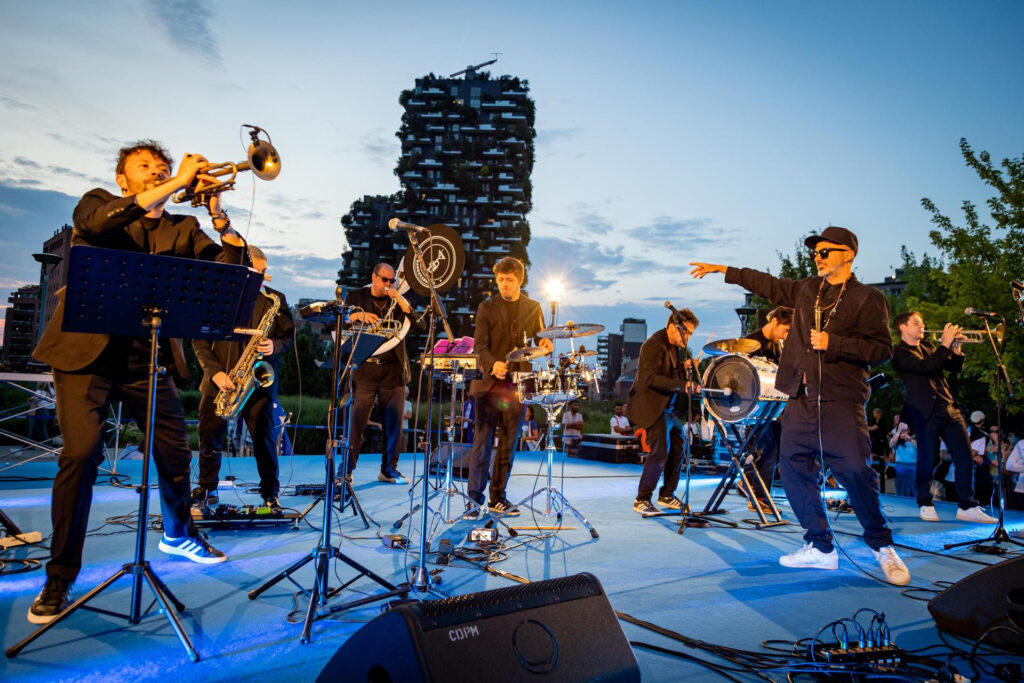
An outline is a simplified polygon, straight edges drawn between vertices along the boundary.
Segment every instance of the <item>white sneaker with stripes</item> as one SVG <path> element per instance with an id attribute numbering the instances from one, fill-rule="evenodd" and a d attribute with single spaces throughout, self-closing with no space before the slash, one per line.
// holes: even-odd
<path id="1" fill-rule="evenodd" d="M 203 536 L 170 538 L 163 534 L 158 546 L 160 550 L 168 554 L 182 556 L 196 563 L 209 564 L 224 562 L 228 559 L 224 553 L 212 547 Z"/>

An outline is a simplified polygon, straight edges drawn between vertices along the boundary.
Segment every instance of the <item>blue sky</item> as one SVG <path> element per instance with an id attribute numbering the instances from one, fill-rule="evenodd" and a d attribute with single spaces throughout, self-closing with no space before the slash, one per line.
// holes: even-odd
<path id="1" fill-rule="evenodd" d="M 958 155 L 961 136 L 999 159 L 1024 152 L 1023 4 L 1015 2 L 548 2 L 484 3 L 226 2 L 146 1 L 98 5 L 76 2 L 0 3 L 0 295 L 39 276 L 30 254 L 69 217 L 77 197 L 96 185 L 113 189 L 112 155 L 122 143 L 146 136 L 162 140 L 177 157 L 197 151 L 216 161 L 241 161 L 240 123 L 266 127 L 283 158 L 283 174 L 270 184 L 246 176 L 225 200 L 237 226 L 268 253 L 275 284 L 292 299 L 330 296 L 345 242 L 339 219 L 358 196 L 397 191 L 399 92 L 424 73 L 448 74 L 501 53 L 491 72 L 528 78 L 538 109 L 531 252 L 533 283 L 560 276 L 568 285 L 559 318 L 616 326 L 625 315 L 662 321 L 664 299 L 693 308 L 704 322 L 696 339 L 734 335 L 742 292 L 717 280 L 691 281 L 686 263 L 699 260 L 777 269 L 777 251 L 791 252 L 800 235 L 834 223 L 858 232 L 862 246 L 855 270 L 863 281 L 880 281 L 897 264 L 900 246 L 929 252 L 929 220 L 919 201 L 926 196 L 955 216 L 963 199 L 982 203 L 987 193 Z"/>

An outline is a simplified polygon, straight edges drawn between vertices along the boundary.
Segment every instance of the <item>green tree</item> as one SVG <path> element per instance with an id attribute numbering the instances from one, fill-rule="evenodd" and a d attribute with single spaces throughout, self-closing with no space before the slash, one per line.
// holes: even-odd
<path id="1" fill-rule="evenodd" d="M 1024 158 L 1005 158 L 997 167 L 987 151 L 975 152 L 964 138 L 960 140 L 960 149 L 965 162 L 994 193 L 986 202 L 992 225 L 986 223 L 973 203 L 965 200 L 961 206 L 965 224 L 957 225 L 928 198 L 920 200 L 936 228 L 930 232 L 930 240 L 940 251 L 947 268 L 933 273 L 937 284 L 947 295 L 943 302 L 948 318 L 927 322 L 936 329 L 946 320 L 974 328 L 982 327 L 977 319 L 964 316 L 962 310 L 968 306 L 1000 312 L 1013 329 L 1008 329 L 1002 357 L 1012 379 L 1024 377 L 1024 337 L 1016 326 L 1017 308 L 1011 296 L 1010 281 L 1024 276 Z M 961 383 L 965 393 L 963 398 L 970 408 L 979 407 L 987 413 L 991 410 L 995 395 L 993 376 L 995 365 L 992 351 L 987 345 L 969 346 Z M 1010 399 L 1007 404 L 1009 414 L 1024 415 L 1024 402 Z"/>
<path id="2" fill-rule="evenodd" d="M 329 398 L 331 381 L 329 368 L 318 367 L 317 362 L 327 360 L 330 353 L 330 345 L 324 343 L 309 324 L 300 326 L 296 329 L 294 345 L 283 356 L 279 365 L 279 394 L 301 394 L 308 397 Z"/>

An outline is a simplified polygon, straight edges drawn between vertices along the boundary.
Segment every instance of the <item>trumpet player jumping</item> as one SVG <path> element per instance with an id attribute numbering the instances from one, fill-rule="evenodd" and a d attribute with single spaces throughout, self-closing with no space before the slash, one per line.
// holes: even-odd
<path id="1" fill-rule="evenodd" d="M 894 316 L 893 325 L 901 340 L 894 348 L 893 364 L 903 382 L 904 404 L 901 413 L 904 420 L 913 427 L 918 439 L 916 474 L 917 500 L 920 518 L 925 521 L 940 521 L 934 505 L 931 490 L 934 469 L 938 462 L 941 439 L 953 460 L 958 507 L 956 518 L 963 521 L 991 524 L 997 520 L 986 514 L 974 496 L 973 475 L 974 470 L 966 423 L 953 396 L 944 372 L 958 373 L 963 368 L 964 356 L 962 348 L 963 328 L 949 323 L 944 326 L 938 346 L 925 339 L 925 325 L 921 314 L 915 311 L 907 311 Z"/>
<path id="2" fill-rule="evenodd" d="M 245 421 L 252 439 L 253 449 L 260 481 L 259 490 L 265 504 L 274 509 L 279 508 L 278 445 L 283 425 L 274 425 L 273 410 L 277 397 L 278 364 L 282 353 L 291 346 L 294 325 L 284 294 L 265 286 L 265 292 L 258 297 L 251 317 L 251 327 L 257 329 L 267 327 L 256 348 L 260 357 L 254 364 L 246 356 L 246 342 L 194 340 L 192 344 L 204 374 L 200 387 L 201 397 L 198 411 L 199 467 L 198 487 L 192 491 L 192 505 L 215 505 L 218 501 L 218 483 L 228 419 L 234 417 L 220 414 L 219 404 L 242 402 L 237 412 Z M 262 250 L 249 245 L 248 250 L 254 268 L 265 274 L 268 262 Z M 248 396 L 234 394 L 245 390 L 244 381 L 255 382 Z M 252 378 L 251 374 L 262 374 L 260 379 Z M 276 306 L 270 295 L 277 298 Z"/>

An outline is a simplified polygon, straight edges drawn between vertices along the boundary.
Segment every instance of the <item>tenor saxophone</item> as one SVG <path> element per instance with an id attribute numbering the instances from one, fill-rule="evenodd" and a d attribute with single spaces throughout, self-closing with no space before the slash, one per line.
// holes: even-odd
<path id="1" fill-rule="evenodd" d="M 258 351 L 259 344 L 267 338 L 280 306 L 280 300 L 274 293 L 263 293 L 271 299 L 271 304 L 260 320 L 258 328 L 249 331 L 252 335 L 241 356 L 228 375 L 235 388 L 229 391 L 220 390 L 215 399 L 215 413 L 226 420 L 236 417 L 257 386 L 266 388 L 272 385 L 275 380 L 275 373 L 271 364 L 261 359 L 263 354 Z"/>

